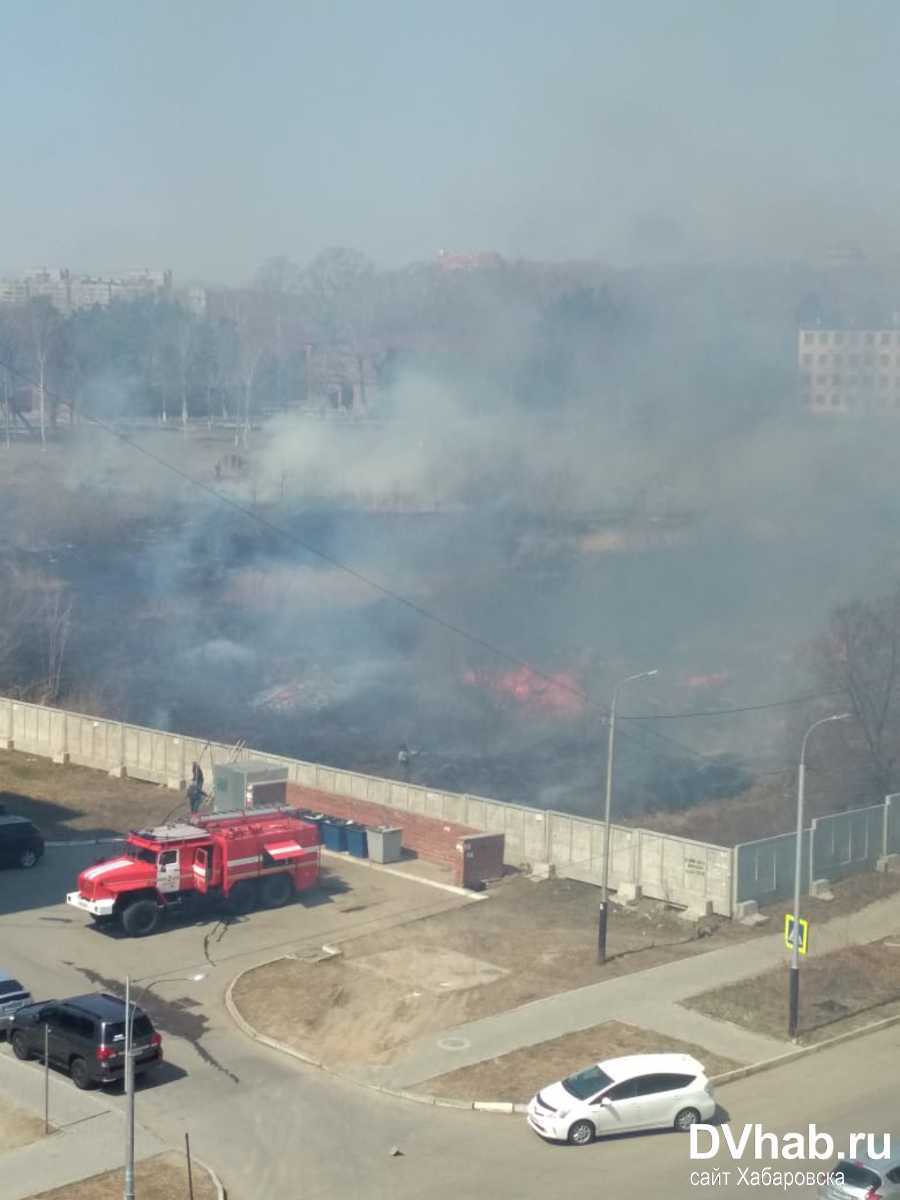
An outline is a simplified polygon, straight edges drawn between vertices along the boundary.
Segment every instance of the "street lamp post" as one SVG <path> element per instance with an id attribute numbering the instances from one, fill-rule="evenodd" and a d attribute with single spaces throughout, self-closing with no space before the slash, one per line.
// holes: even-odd
<path id="1" fill-rule="evenodd" d="M 604 846 L 602 862 L 601 891 L 601 904 L 599 913 L 597 961 L 602 964 L 606 961 L 608 918 L 608 885 L 611 833 L 611 811 L 616 712 L 618 693 L 629 682 L 658 675 L 658 670 L 654 669 L 629 676 L 618 683 L 614 690 L 610 710 L 608 737 L 604 827 Z"/>
<path id="2" fill-rule="evenodd" d="M 126 1005 L 125 1026 L 125 1055 L 124 1084 L 126 1096 L 126 1132 L 123 1200 L 135 1200 L 134 1181 L 135 1076 L 134 1067 L 134 1056 L 132 1044 L 133 1032 L 133 1008 L 131 1002 L 131 987 L 130 976 L 126 976 L 125 985 L 125 1001 Z M 199 982 L 205 978 L 205 974 L 199 973 L 190 976 L 178 977 L 162 977 L 144 984 L 140 990 L 141 995 L 160 982 Z"/>
<path id="3" fill-rule="evenodd" d="M 849 719 L 852 714 L 842 713 L 819 719 L 810 726 L 803 738 L 798 770 L 797 809 L 797 825 L 796 829 L 792 951 L 789 981 L 789 1037 L 795 1041 L 797 1036 L 799 1013 L 799 978 L 801 937 L 799 919 L 802 861 L 805 791 L 806 752 L 807 742 L 812 732 L 820 726 L 827 723 Z"/>

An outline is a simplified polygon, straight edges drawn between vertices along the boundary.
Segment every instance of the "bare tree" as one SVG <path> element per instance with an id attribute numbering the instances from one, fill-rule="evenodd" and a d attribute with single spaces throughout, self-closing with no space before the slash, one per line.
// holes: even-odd
<path id="1" fill-rule="evenodd" d="M 41 701 L 54 702 L 59 696 L 63 665 L 71 627 L 73 605 L 63 582 L 36 570 L 18 568 L 8 564 L 0 568 L 0 686 L 6 689 L 19 688 L 39 695 Z"/>
<path id="2" fill-rule="evenodd" d="M 301 291 L 307 310 L 321 329 L 326 340 L 347 344 L 356 352 L 370 327 L 378 281 L 377 273 L 373 264 L 360 252 L 349 248 L 333 247 L 320 252 L 303 273 Z"/>
<path id="3" fill-rule="evenodd" d="M 189 417 L 188 402 L 188 384 L 192 358 L 196 339 L 196 324 L 190 313 L 178 306 L 174 319 L 173 344 L 174 365 L 177 378 L 177 384 L 180 401 L 182 429 L 186 435 Z"/>
<path id="4" fill-rule="evenodd" d="M 15 673 L 15 669 L 24 637 L 25 615 L 25 604 L 18 574 L 12 566 L 5 564 L 0 572 L 0 679 L 6 688 Z"/>
<path id="5" fill-rule="evenodd" d="M 0 388 L 4 413 L 5 443 L 8 449 L 11 444 L 12 411 L 14 388 L 14 376 L 20 345 L 20 340 L 15 325 L 8 315 L 4 314 L 0 319 L 0 372 L 2 372 L 2 388 Z"/>
<path id="6" fill-rule="evenodd" d="M 56 308 L 44 296 L 30 300 L 30 315 L 32 339 L 38 376 L 40 415 L 40 432 L 42 449 L 46 449 L 46 385 L 48 368 L 62 324 L 62 319 Z"/>
<path id="7" fill-rule="evenodd" d="M 62 672 L 65 653 L 71 628 L 72 602 L 60 586 L 45 593 L 41 606 L 39 617 L 44 635 L 46 654 L 45 702 L 54 703 L 59 697 Z"/>
<path id="8" fill-rule="evenodd" d="M 897 704 L 900 681 L 900 589 L 899 585 L 892 593 L 871 601 L 856 600 L 834 610 L 827 631 L 813 644 L 813 666 L 819 681 L 829 692 L 844 693 L 846 705 L 854 714 L 871 786 L 880 794 L 889 789 L 894 776 L 898 751 Z"/>
<path id="9" fill-rule="evenodd" d="M 267 354 L 271 351 L 273 332 L 266 305 L 262 302 L 259 293 L 245 292 L 235 292 L 230 301 L 230 315 L 236 329 L 238 342 L 237 369 L 241 384 L 243 402 L 242 425 L 243 445 L 247 445 L 252 419 L 254 390 L 260 366 Z M 236 445 L 239 436 L 236 432 Z"/>

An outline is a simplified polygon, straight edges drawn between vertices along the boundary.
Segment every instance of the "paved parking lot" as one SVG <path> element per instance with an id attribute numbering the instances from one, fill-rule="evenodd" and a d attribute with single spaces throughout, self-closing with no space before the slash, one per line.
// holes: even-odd
<path id="1" fill-rule="evenodd" d="M 0 871 L 0 958 L 43 996 L 69 994 L 109 980 L 118 983 L 128 971 L 146 991 L 140 998 L 166 1032 L 167 1065 L 158 1080 L 138 1089 L 138 1121 L 164 1143 L 178 1146 L 188 1130 L 195 1153 L 216 1165 L 235 1200 L 303 1194 L 325 1200 L 359 1193 L 381 1200 L 407 1200 L 427 1193 L 437 1200 L 487 1191 L 502 1200 L 546 1193 L 603 1190 L 612 1194 L 632 1191 L 679 1200 L 698 1194 L 690 1181 L 687 1139 L 668 1134 L 619 1138 L 577 1151 L 545 1145 L 527 1130 L 523 1120 L 412 1104 L 353 1086 L 249 1042 L 234 1027 L 221 1006 L 223 988 L 239 969 L 274 955 L 366 933 L 371 929 L 464 902 L 457 896 L 343 862 L 332 886 L 313 902 L 255 914 L 217 934 L 215 922 L 167 929 L 139 942 L 106 936 L 60 902 L 85 848 L 70 847 L 31 873 Z M 896 1057 L 900 1035 L 896 1029 L 821 1054 L 792 1067 L 723 1088 L 720 1098 L 734 1122 L 763 1121 L 767 1129 L 794 1129 L 813 1119 L 823 1129 L 880 1129 L 890 1117 L 895 1077 L 883 1067 Z M 39 1066 L 16 1064 L 40 1086 Z M 122 1093 L 114 1091 L 103 1100 L 121 1112 Z M 716 1190 L 720 1196 L 751 1194 L 733 1185 Z M 53 1093 L 59 1097 L 73 1085 L 58 1076 Z M 201 982 L 185 982 L 184 975 L 206 971 Z M 402 1158 L 389 1155 L 392 1144 L 402 1148 Z M 762 1187 L 756 1195 L 776 1194 Z"/>
<path id="2" fill-rule="evenodd" d="M 280 953 L 304 953 L 327 943 L 362 937 L 393 925 L 463 905 L 467 900 L 437 888 L 342 861 L 328 861 L 321 886 L 282 909 L 260 911 L 232 919 L 215 910 L 192 922 L 170 920 L 152 937 L 136 940 L 123 937 L 114 926 L 109 931 L 95 927 L 88 916 L 65 905 L 65 892 L 75 888 L 78 872 L 99 857 L 115 855 L 117 845 L 48 846 L 44 860 L 33 871 L 0 870 L 0 965 L 19 974 L 36 996 L 51 997 L 118 985 L 128 974 L 140 989 L 161 978 L 205 974 L 202 983 L 181 984 L 176 978 L 161 986 L 158 1000 L 149 995 L 142 1001 L 165 1029 L 172 1021 L 173 998 L 184 992 L 203 1008 L 217 1007 L 226 985 L 239 970 Z"/>

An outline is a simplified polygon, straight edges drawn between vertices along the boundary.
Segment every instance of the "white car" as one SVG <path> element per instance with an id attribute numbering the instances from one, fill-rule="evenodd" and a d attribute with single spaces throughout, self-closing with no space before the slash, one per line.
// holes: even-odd
<path id="1" fill-rule="evenodd" d="M 710 1120 L 717 1110 L 712 1088 L 701 1064 L 691 1056 L 680 1054 L 646 1054 L 622 1057 L 597 1063 L 541 1090 L 529 1103 L 527 1119 L 531 1128 L 545 1139 L 585 1146 L 598 1136 L 652 1128 L 672 1128 L 684 1132 L 697 1122 Z"/>

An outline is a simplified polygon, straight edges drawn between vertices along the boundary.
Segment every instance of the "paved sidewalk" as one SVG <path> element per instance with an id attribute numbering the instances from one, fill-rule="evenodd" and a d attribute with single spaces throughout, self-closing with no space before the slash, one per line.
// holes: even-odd
<path id="1" fill-rule="evenodd" d="M 105 1103 L 102 1093 L 78 1091 L 65 1076 L 51 1070 L 49 1093 L 50 1122 L 56 1131 L 27 1145 L 0 1155 L 0 1195 L 3 1200 L 20 1200 L 122 1166 L 125 1146 L 125 1123 L 123 1115 Z M 0 1053 L 0 1107 L 10 1102 L 43 1118 L 44 1076 L 41 1065 L 20 1063 L 5 1046 Z M 138 1125 L 135 1130 L 135 1158 L 142 1159 L 167 1150 L 166 1146 Z"/>
<path id="2" fill-rule="evenodd" d="M 681 1007 L 678 1002 L 707 990 L 748 979 L 786 961 L 783 931 L 758 939 L 629 974 L 556 995 L 413 1042 L 397 1062 L 381 1067 L 358 1067 L 347 1073 L 357 1079 L 397 1090 L 410 1089 L 445 1073 L 614 1019 L 661 1032 L 696 1043 L 745 1065 L 788 1052 L 792 1043 L 758 1035 Z M 811 930 L 811 955 L 818 956 L 850 944 L 864 944 L 900 931 L 900 892 L 847 916 L 839 917 Z"/>

